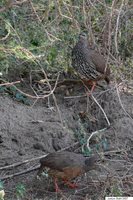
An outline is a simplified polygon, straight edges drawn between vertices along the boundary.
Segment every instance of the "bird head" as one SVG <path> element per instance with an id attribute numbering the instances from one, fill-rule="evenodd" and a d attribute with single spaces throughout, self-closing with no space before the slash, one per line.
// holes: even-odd
<path id="1" fill-rule="evenodd" d="M 95 155 L 89 158 L 86 158 L 85 163 L 85 171 L 87 171 L 92 170 L 97 168 L 99 163 L 100 163 L 101 159 L 99 155 Z"/>
<path id="2" fill-rule="evenodd" d="M 85 32 L 81 32 L 79 35 L 79 40 L 87 40 L 87 34 Z"/>
<path id="3" fill-rule="evenodd" d="M 79 34 L 79 42 L 81 46 L 87 46 L 88 43 L 87 38 L 87 34 L 84 32 L 83 32 Z"/>

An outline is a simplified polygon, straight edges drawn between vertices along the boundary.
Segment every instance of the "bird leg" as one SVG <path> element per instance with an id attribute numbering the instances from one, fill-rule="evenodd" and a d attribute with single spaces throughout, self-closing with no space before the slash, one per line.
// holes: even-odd
<path id="1" fill-rule="evenodd" d="M 81 79 L 82 81 L 87 87 L 91 85 L 92 86 L 93 85 L 93 81 L 91 80 Z"/>
<path id="2" fill-rule="evenodd" d="M 83 82 L 85 85 L 85 87 L 86 85 L 88 89 L 88 86 L 92 85 L 90 86 L 92 86 L 90 92 L 89 91 L 88 96 L 93 92 L 95 87 L 96 87 L 96 81 L 92 80 L 83 80 Z"/>
<path id="3" fill-rule="evenodd" d="M 78 187 L 79 186 L 75 183 L 72 183 L 66 180 L 64 180 L 62 181 L 70 187 L 68 188 L 72 188 L 73 189 Z"/>
<path id="4" fill-rule="evenodd" d="M 92 81 L 92 85 L 93 84 L 91 89 L 90 94 L 94 91 L 94 89 L 96 86 L 96 81 Z"/>
<path id="5" fill-rule="evenodd" d="M 57 183 L 57 178 L 54 178 L 55 190 L 58 194 L 59 191 L 60 193 L 61 191 Z"/>
<path id="6" fill-rule="evenodd" d="M 90 80 L 87 82 L 91 82 L 92 87 L 91 88 L 90 92 L 87 91 L 87 96 L 90 96 L 94 90 L 96 86 L 96 81 L 92 81 Z M 88 88 L 87 89 L 88 91 Z"/>

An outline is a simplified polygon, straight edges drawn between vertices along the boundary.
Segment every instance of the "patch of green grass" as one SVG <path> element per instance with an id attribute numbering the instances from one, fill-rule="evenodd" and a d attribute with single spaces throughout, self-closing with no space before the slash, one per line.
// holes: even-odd
<path id="1" fill-rule="evenodd" d="M 23 184 L 19 183 L 16 187 L 16 194 L 17 200 L 23 199 L 24 195 L 25 197 L 26 190 L 25 186 Z"/>

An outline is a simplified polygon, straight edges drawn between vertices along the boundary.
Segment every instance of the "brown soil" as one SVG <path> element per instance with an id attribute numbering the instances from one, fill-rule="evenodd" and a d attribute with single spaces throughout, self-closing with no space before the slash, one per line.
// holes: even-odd
<path id="1" fill-rule="evenodd" d="M 77 152 L 81 151 L 81 147 L 83 147 L 82 139 L 89 138 L 92 132 L 108 127 L 105 117 L 97 105 L 91 97 L 89 97 L 88 106 L 88 114 L 82 115 L 79 113 L 82 111 L 86 111 L 87 102 L 86 97 L 64 98 L 66 96 L 83 95 L 84 91 L 83 87 L 78 87 L 70 88 L 66 87 L 60 87 L 55 93 L 64 127 L 62 127 L 59 116 L 52 98 L 50 98 L 50 105 L 49 107 L 47 99 L 41 100 L 34 104 L 31 100 L 31 106 L 20 103 L 3 93 L 0 97 L 0 167 L 7 166 L 19 162 L 32 159 L 46 154 L 50 152 L 57 151 L 69 147 L 68 150 Z M 94 95 L 104 110 L 111 124 L 110 127 L 102 132 L 98 132 L 90 141 L 90 145 L 93 151 L 97 151 L 105 154 L 105 161 L 97 171 L 88 172 L 87 174 L 80 177 L 75 180 L 80 186 L 76 189 L 70 189 L 66 186 L 60 185 L 62 193 L 57 195 L 54 191 L 53 185 L 50 178 L 44 177 L 40 180 L 36 178 L 37 170 L 8 179 L 3 180 L 5 190 L 6 194 L 5 199 L 11 200 L 16 200 L 16 188 L 19 183 L 23 183 L 26 189 L 26 193 L 22 199 L 34 200 L 41 199 L 49 200 L 60 199 L 104 199 L 104 196 L 133 196 L 133 176 L 132 178 L 133 170 L 133 108 L 132 104 L 133 100 L 133 96 L 128 93 L 120 92 L 121 100 L 126 112 L 123 109 L 118 97 L 117 93 L 112 84 L 108 90 L 96 89 Z M 0 170 L 0 178 L 32 168 L 39 165 L 39 159 L 16 167 L 9 168 L 11 169 Z"/>

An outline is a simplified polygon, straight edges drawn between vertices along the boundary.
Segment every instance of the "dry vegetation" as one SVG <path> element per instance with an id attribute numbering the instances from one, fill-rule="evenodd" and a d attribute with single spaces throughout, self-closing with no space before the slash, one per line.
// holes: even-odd
<path id="1" fill-rule="evenodd" d="M 55 0 L 37 1 L 24 0 L 20 1 L 10 0 L 7 1 L 3 0 L 0 4 L 0 10 L 1 16 L 0 21 L 1 25 L 0 34 L 1 46 L 0 44 L 1 71 L 3 75 L 8 74 L 13 70 L 17 70 L 22 75 L 24 75 L 30 71 L 36 69 L 40 70 L 39 62 L 42 68 L 51 72 L 67 71 L 70 66 L 70 58 L 71 48 L 75 42 L 79 33 L 82 31 L 86 31 L 88 33 L 90 42 L 96 46 L 104 55 L 108 56 L 108 61 L 112 66 L 112 70 L 114 70 L 118 77 L 123 80 L 130 80 L 129 72 L 132 70 L 132 59 L 133 43 L 130 42 L 133 40 L 132 10 L 133 8 L 130 0 L 124 0 L 118 1 L 114 0 L 98 1 L 79 1 L 77 0 L 73 1 L 69 0 L 53 1 Z"/>
<path id="2" fill-rule="evenodd" d="M 35 99 L 35 104 L 38 99 L 45 99 L 52 96 L 60 118 L 61 123 L 63 124 L 60 110 L 54 93 L 58 83 L 66 75 L 73 74 L 71 67 L 71 49 L 75 43 L 80 32 L 87 32 L 89 41 L 98 51 L 106 57 L 112 72 L 112 82 L 116 83 L 112 90 L 116 89 L 117 94 L 119 101 L 119 105 L 122 109 L 126 113 L 120 98 L 119 91 L 126 89 L 133 94 L 133 44 L 133 4 L 132 0 L 1 0 L 0 3 L 0 92 L 7 91 L 7 87 L 11 86 L 9 94 L 14 95 L 14 90 L 25 96 L 17 95 L 14 97 L 21 100 L 26 104 L 24 96 Z M 123 165 L 119 163 L 125 170 L 124 175 L 113 173 L 113 168 L 110 175 L 104 176 L 103 180 L 91 182 L 89 186 L 93 190 L 86 193 L 86 197 L 82 198 L 87 200 L 92 199 L 102 199 L 107 195 L 114 196 L 133 195 L 132 186 L 133 179 L 132 175 L 127 173 L 133 168 L 128 155 L 126 159 L 122 158 Z M 16 195 L 18 199 L 26 199 L 25 195 L 25 187 L 21 184 L 16 186 L 16 190 L 14 196 Z M 33 83 L 35 79 L 40 80 L 45 78 L 45 85 L 35 88 Z M 126 156 L 129 149 L 126 147 L 121 150 L 119 146 L 116 153 L 111 152 L 113 156 L 122 151 L 122 155 Z M 103 112 L 106 123 L 110 126 L 110 119 L 108 119 L 104 110 L 100 107 L 99 112 Z M 72 195 L 61 195 L 60 199 L 74 199 L 76 194 Z M 100 96 L 92 96 L 93 100 L 99 106 L 97 99 Z M 56 196 L 52 198 L 49 193 L 46 199 L 58 199 Z M 29 85 L 30 91 L 24 88 L 27 83 Z M 84 132 L 83 124 L 81 123 L 81 128 L 80 133 Z M 80 145 L 83 145 L 82 137 L 79 137 Z M 100 198 L 94 195 L 97 191 L 100 195 Z M 87 142 L 88 147 L 93 132 Z M 3 188 L 2 182 L 0 182 L 0 189 Z M 33 199 L 31 191 L 29 199 Z M 124 167 L 126 160 L 128 165 Z M 4 197 L 0 197 L 0 200 L 4 200 Z M 129 119 L 133 120 L 129 114 Z M 103 146 L 107 146 L 106 141 Z M 28 199 L 28 194 L 26 194 Z M 90 197 L 92 193 L 92 198 Z"/>

